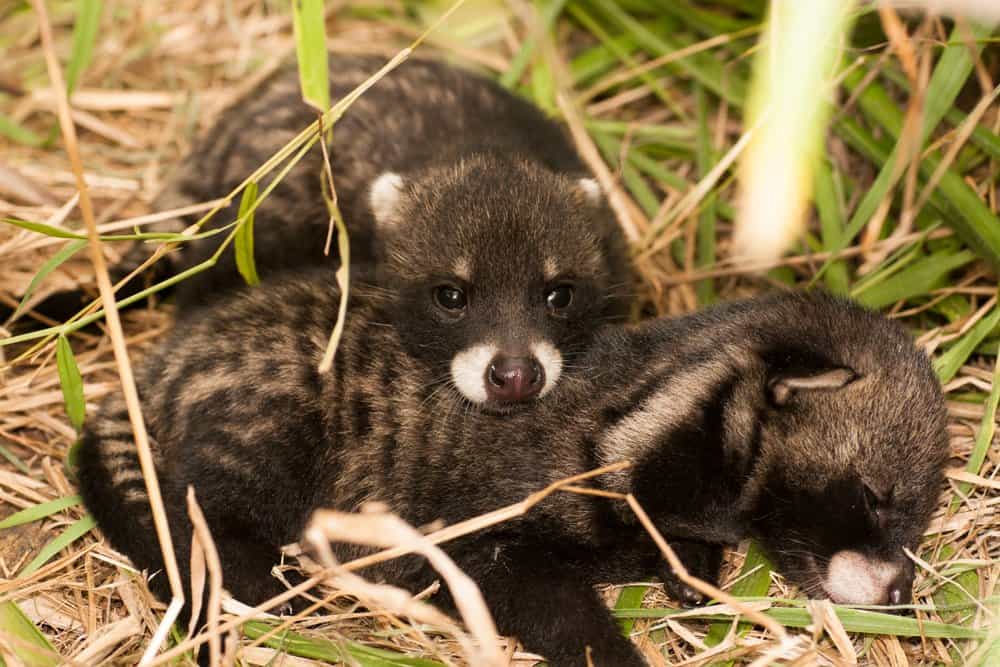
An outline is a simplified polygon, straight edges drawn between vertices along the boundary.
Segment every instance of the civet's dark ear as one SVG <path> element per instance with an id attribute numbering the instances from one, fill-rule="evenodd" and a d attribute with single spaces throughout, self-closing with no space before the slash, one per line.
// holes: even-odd
<path id="1" fill-rule="evenodd" d="M 773 404 L 780 406 L 787 404 L 796 393 L 814 391 L 827 391 L 839 389 L 857 379 L 857 374 L 849 368 L 837 368 L 812 374 L 781 375 L 774 379 L 769 386 L 770 394 Z"/>
<path id="2" fill-rule="evenodd" d="M 378 227 L 384 229 L 394 226 L 398 218 L 397 213 L 405 182 L 399 174 L 392 172 L 384 172 L 372 182 L 369 194 L 369 203 Z"/>

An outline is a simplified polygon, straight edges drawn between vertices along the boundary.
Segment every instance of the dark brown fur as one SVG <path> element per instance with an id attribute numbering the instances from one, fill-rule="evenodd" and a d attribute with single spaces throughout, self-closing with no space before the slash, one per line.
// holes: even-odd
<path id="1" fill-rule="evenodd" d="M 606 329 L 578 370 L 532 408 L 501 418 L 473 409 L 449 386 L 428 384 L 424 362 L 407 354 L 397 328 L 385 325 L 380 298 L 361 295 L 355 299 L 332 373 L 320 376 L 315 370 L 336 312 L 336 289 L 320 290 L 309 276 L 236 296 L 199 320 L 189 319 L 144 364 L 139 383 L 180 565 L 186 568 L 191 527 L 183 508 L 186 486 L 194 485 L 221 554 L 227 588 L 243 602 L 256 603 L 282 590 L 269 573 L 283 544 L 297 540 L 311 512 L 320 506 L 351 510 L 378 499 L 416 526 L 440 519 L 450 524 L 512 503 L 553 482 L 616 460 L 631 459 L 634 468 L 595 480 L 597 488 L 633 493 L 702 577 L 716 577 L 721 546 L 755 535 L 776 558 L 782 570 L 812 594 L 823 595 L 824 562 L 845 548 L 883 562 L 906 563 L 902 547 L 915 548 L 935 504 L 946 450 L 943 400 L 928 362 L 897 323 L 824 295 L 785 294 L 727 305 L 684 318 L 656 321 L 635 329 Z M 526 516 L 446 545 L 451 556 L 479 583 L 501 629 L 557 665 L 582 665 L 587 644 L 597 665 L 642 665 L 642 661 L 608 614 L 590 585 L 667 574 L 656 549 L 624 505 L 610 500 L 564 493 L 551 496 Z M 122 401 L 112 397 L 87 427 L 81 451 L 80 478 L 84 500 L 110 542 L 150 573 L 162 567 Z M 400 559 L 365 574 L 418 589 L 434 576 L 415 559 Z M 801 388 L 832 369 L 841 387 Z M 153 591 L 166 598 L 164 576 L 151 579 Z M 345 560 L 361 552 L 341 544 L 337 554 Z M 866 506 L 866 488 L 879 497 L 879 507 Z M 902 587 L 913 569 L 901 568 Z"/>

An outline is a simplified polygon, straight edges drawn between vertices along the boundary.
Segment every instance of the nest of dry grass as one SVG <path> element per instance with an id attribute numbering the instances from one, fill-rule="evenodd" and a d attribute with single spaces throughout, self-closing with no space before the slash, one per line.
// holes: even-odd
<path id="1" fill-rule="evenodd" d="M 222 3 L 181 0 L 166 3 L 108 2 L 93 57 L 73 102 L 81 156 L 99 224 L 120 229 L 142 222 L 168 171 L 218 113 L 294 52 L 291 17 L 283 4 L 244 0 Z M 15 602 L 65 661 L 74 664 L 136 664 L 158 626 L 165 607 L 152 599 L 138 574 L 91 529 L 29 576 L 17 575 L 52 539 L 85 517 L 78 504 L 36 521 L 0 531 L 0 600 Z M 923 545 L 916 589 L 917 620 L 984 628 L 990 625 L 1000 571 L 1000 452 L 991 445 L 980 469 L 953 474 Z M 0 372 L 0 516 L 75 493 L 64 462 L 77 435 L 66 419 L 51 345 Z M 465 664 L 460 631 L 442 630 L 333 591 L 319 615 L 297 617 L 288 627 L 306 638 L 325 638 L 334 655 L 350 655 L 360 664 L 424 664 L 417 662 L 380 662 L 351 650 L 361 645 L 448 664 Z M 0 136 L 0 216 L 77 227 L 74 177 L 58 139 L 35 146 Z M 797 648 L 781 659 L 790 664 L 859 662 L 876 665 L 959 663 L 975 650 L 978 642 L 929 636 L 850 635 L 816 606 L 811 630 L 796 630 Z M 765 289 L 773 282 L 807 283 L 822 264 L 823 254 L 802 254 L 783 259 L 780 273 L 759 274 L 736 265 L 697 268 L 693 249 L 681 258 L 664 248 L 644 259 L 648 302 L 661 312 L 680 312 L 696 307 L 695 278 L 715 277 L 715 290 L 725 299 Z M 35 16 L 29 11 L 0 8 L 3 56 L 0 60 L 0 114 L 44 138 L 56 127 L 55 98 L 48 86 Z M 995 306 L 995 276 L 985 263 L 973 262 L 919 303 L 899 302 L 889 310 L 910 325 L 930 353 L 965 335 Z M 707 664 L 721 659 L 770 661 L 771 640 L 763 629 L 728 637 L 714 649 L 704 644 L 709 622 L 685 616 L 635 621 L 632 631 L 653 664 Z M 420 19 L 401 6 L 329 9 L 330 49 L 343 52 L 376 51 L 391 56 L 415 36 Z M 972 356 L 948 384 L 952 452 L 956 469 L 964 467 L 993 416 L 981 395 L 994 389 L 993 357 Z M 496 72 L 505 72 L 538 18 L 526 3 L 512 3 L 487 30 L 471 37 L 435 36 L 428 47 Z M 13 305 L 61 242 L 9 226 L 0 226 L 0 299 Z M 653 86 L 641 83 L 593 97 L 581 106 L 587 119 L 644 125 L 660 123 L 671 116 L 652 96 Z M 90 409 L 119 383 L 107 337 L 78 331 L 72 339 Z M 317 665 L 324 656 L 291 657 L 287 634 L 256 641 L 250 630 L 226 634 L 228 652 L 247 664 Z M 126 342 L 136 359 L 170 326 L 170 305 L 125 313 Z M 666 155 L 661 159 L 683 182 L 647 180 L 664 211 L 676 211 L 700 179 L 692 160 Z M 49 275 L 36 296 L 91 281 L 92 269 L 82 254 Z M 712 141 L 721 153 L 739 139 L 741 129 L 728 106 L 720 105 L 709 118 Z M 829 151 L 865 190 L 875 171 L 834 138 Z M 71 44 L 73 3 L 52 4 L 57 51 L 65 57 Z M 957 293 L 972 306 L 947 324 L 926 316 L 928 308 Z M 559 51 L 575 52 L 595 41 L 577 26 L 559 27 Z M 995 208 L 995 168 L 990 163 L 966 176 Z M 673 223 L 672 230 L 692 248 L 700 210 L 696 205 Z M 858 244 L 842 254 L 854 269 L 880 257 L 882 246 Z M 643 230 L 656 222 L 628 190 L 622 200 Z M 0 656 L 15 665 L 19 639 L 0 627 Z M 656 583 L 648 584 L 642 601 L 647 608 L 673 608 Z M 739 580 L 745 546 L 730 553 L 723 587 Z M 732 229 L 722 218 L 716 227 L 717 253 L 724 258 Z M 535 660 L 505 642 L 510 664 L 529 665 Z M 618 148 L 623 157 L 643 135 L 627 129 Z M 777 598 L 795 597 L 776 573 L 769 594 Z M 613 179 L 626 176 L 613 160 L 595 152 Z M 674 102 L 694 115 L 697 99 L 676 93 Z M 710 189 L 722 202 L 733 198 L 725 179 Z M 1000 120 L 995 106 L 984 115 L 983 124 L 995 126 Z M 606 589 L 609 604 L 622 599 L 620 586 Z M 628 68 L 616 67 L 602 79 L 609 81 Z M 0 347 L 9 360 L 21 350 Z M 107 247 L 108 261 L 115 261 L 115 246 Z"/>

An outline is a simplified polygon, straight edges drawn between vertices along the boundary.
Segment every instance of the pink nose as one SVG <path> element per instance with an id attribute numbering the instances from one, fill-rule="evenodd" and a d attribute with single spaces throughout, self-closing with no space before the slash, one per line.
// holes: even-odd
<path id="1" fill-rule="evenodd" d="M 486 386 L 488 397 L 493 400 L 504 402 L 518 402 L 527 400 L 538 394 L 544 383 L 544 372 L 542 368 L 534 358 L 516 357 L 508 357 L 504 355 L 499 355 L 493 359 L 488 368 Z"/>

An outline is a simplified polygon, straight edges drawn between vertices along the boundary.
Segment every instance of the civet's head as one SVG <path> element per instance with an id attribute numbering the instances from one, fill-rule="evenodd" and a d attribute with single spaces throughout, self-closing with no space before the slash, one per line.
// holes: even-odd
<path id="1" fill-rule="evenodd" d="M 393 295 L 386 315 L 397 325 L 409 352 L 429 365 L 428 384 L 448 382 L 468 401 L 489 411 L 505 412 L 550 392 L 577 355 L 587 347 L 600 321 L 623 316 L 628 277 L 627 259 L 620 231 L 615 227 L 597 183 L 591 179 L 555 174 L 529 161 L 486 153 L 443 167 L 426 168 L 411 174 L 383 173 L 371 185 L 370 198 L 380 252 L 380 281 Z"/>
<path id="2" fill-rule="evenodd" d="M 813 595 L 840 603 L 869 604 L 898 604 L 910 601 L 915 566 L 903 549 L 916 550 L 937 502 L 948 448 L 943 397 L 927 356 L 917 350 L 902 327 L 882 316 L 828 297 L 809 297 L 784 314 L 785 327 L 778 326 L 763 356 L 768 367 L 767 398 L 760 422 L 759 450 L 754 478 L 758 486 L 750 515 L 753 531 L 778 560 L 780 569 Z"/>

